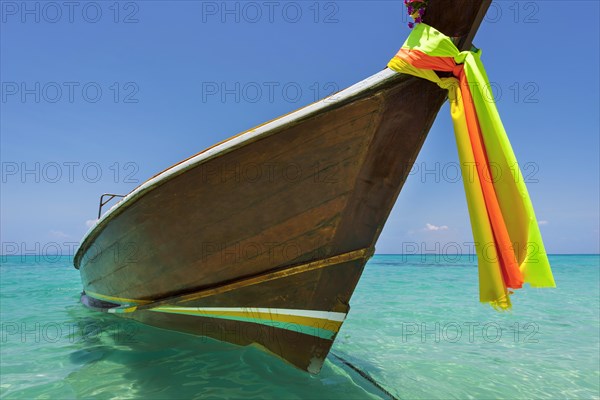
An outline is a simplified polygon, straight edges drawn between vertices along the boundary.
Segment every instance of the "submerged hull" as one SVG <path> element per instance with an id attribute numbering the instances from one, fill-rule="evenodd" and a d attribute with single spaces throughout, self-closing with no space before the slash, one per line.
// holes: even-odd
<path id="1" fill-rule="evenodd" d="M 349 302 L 357 282 L 430 127 L 445 98 L 445 92 L 432 83 L 385 70 L 329 98 L 230 139 L 168 169 L 140 186 L 105 214 L 87 234 L 75 258 L 75 266 L 80 269 L 84 290 L 82 301 L 86 306 L 156 326 L 209 337 L 241 345 L 257 344 L 302 369 L 317 374 L 349 310 Z M 431 1 L 428 23 L 462 40 L 463 47 L 468 46 L 489 1 Z"/>

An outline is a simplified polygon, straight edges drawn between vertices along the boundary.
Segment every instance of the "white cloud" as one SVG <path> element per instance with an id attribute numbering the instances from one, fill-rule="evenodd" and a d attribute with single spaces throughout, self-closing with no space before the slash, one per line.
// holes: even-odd
<path id="1" fill-rule="evenodd" d="M 428 231 L 438 231 L 447 230 L 449 229 L 448 226 L 444 225 L 438 226 L 428 223 L 426 223 L 426 226 L 425 230 Z"/>
<path id="2" fill-rule="evenodd" d="M 546 220 L 539 220 L 538 223 L 540 225 L 547 225 L 549 222 Z"/>
<path id="3" fill-rule="evenodd" d="M 65 239 L 70 237 L 71 236 L 61 231 L 56 230 L 52 230 L 51 229 L 50 234 L 53 238 L 60 239 Z"/>
<path id="4" fill-rule="evenodd" d="M 95 219 L 90 219 L 85 222 L 85 225 L 89 228 L 90 228 L 95 224 L 97 220 Z"/>

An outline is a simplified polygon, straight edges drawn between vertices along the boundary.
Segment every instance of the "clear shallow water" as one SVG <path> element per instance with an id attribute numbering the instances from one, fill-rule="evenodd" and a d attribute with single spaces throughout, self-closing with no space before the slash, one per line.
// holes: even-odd
<path id="1" fill-rule="evenodd" d="M 351 303 L 352 309 L 333 347 L 333 352 L 345 358 L 370 375 L 396 397 L 408 399 L 490 398 L 600 398 L 600 364 L 600 256 L 550 256 L 558 289 L 524 289 L 513 295 L 513 312 L 499 313 L 477 301 L 477 260 L 466 257 L 457 260 L 441 256 L 405 256 L 377 255 L 368 264 Z M 87 310 L 79 304 L 80 281 L 68 258 L 0 257 L 2 261 L 0 301 L 1 321 L 1 364 L 0 393 L 3 398 L 161 398 L 341 398 L 345 399 L 388 398 L 383 393 L 331 355 L 319 376 L 310 376 L 252 347 L 243 348 L 211 340 L 162 330 Z"/>

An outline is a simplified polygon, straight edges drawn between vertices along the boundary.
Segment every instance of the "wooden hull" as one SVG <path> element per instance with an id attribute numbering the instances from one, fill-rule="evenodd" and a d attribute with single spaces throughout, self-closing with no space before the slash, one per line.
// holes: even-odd
<path id="1" fill-rule="evenodd" d="M 195 156 L 152 178 L 110 210 L 88 233 L 75 258 L 75 266 L 80 269 L 84 290 L 82 301 L 87 306 L 160 327 L 211 337 L 240 345 L 257 344 L 300 368 L 317 374 L 349 309 L 349 302 L 357 282 L 430 127 L 445 98 L 445 92 L 430 82 L 392 73 L 388 69 L 328 99 L 254 129 Z M 446 32 L 462 37 L 467 47 L 488 5 L 488 1 L 431 1 L 432 26 L 447 26 Z M 446 6 L 454 16 L 439 12 Z"/>
<path id="2" fill-rule="evenodd" d="M 325 358 L 349 309 L 348 301 L 362 272 L 367 255 L 363 252 L 357 252 L 284 270 L 279 273 L 264 274 L 250 282 L 246 280 L 219 286 L 208 291 L 203 291 L 179 298 L 152 304 L 151 309 L 140 306 L 133 312 L 117 309 L 118 315 L 135 319 L 150 325 L 208 337 L 240 345 L 258 344 L 296 366 L 313 373 L 318 373 Z M 91 297 L 83 296 L 83 301 L 93 307 L 103 307 Z"/>

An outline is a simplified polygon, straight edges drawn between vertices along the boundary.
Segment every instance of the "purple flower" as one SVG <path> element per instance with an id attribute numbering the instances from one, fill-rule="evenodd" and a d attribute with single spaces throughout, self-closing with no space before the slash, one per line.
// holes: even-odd
<path id="1" fill-rule="evenodd" d="M 407 8 L 408 15 L 414 18 L 414 22 L 409 22 L 408 24 L 411 29 L 415 26 L 415 23 L 421 23 L 425 13 L 428 4 L 428 0 L 404 0 L 404 3 Z"/>

